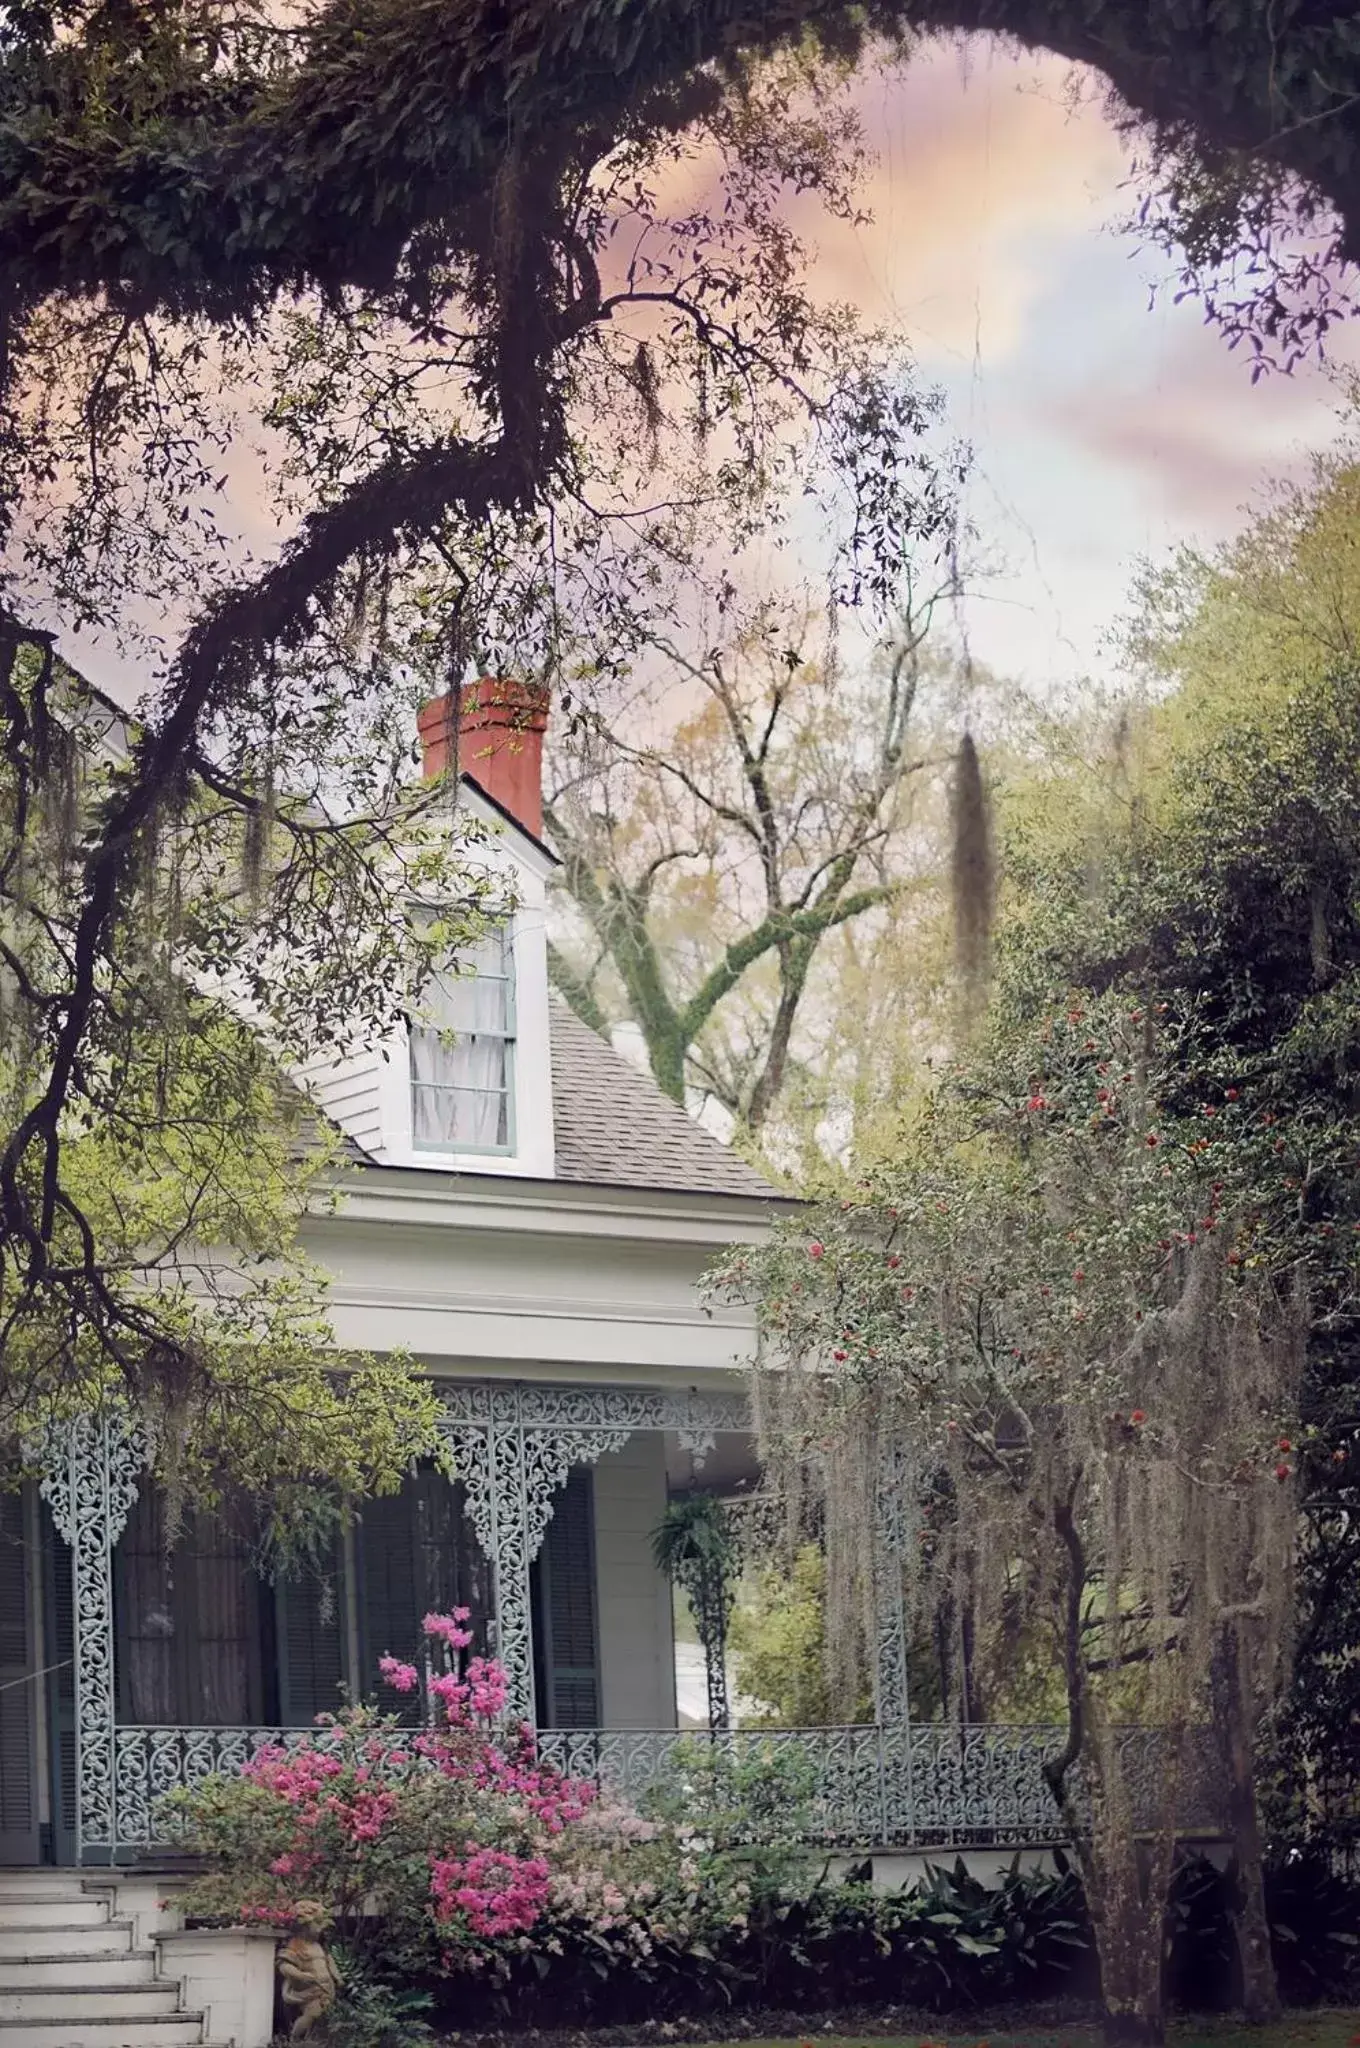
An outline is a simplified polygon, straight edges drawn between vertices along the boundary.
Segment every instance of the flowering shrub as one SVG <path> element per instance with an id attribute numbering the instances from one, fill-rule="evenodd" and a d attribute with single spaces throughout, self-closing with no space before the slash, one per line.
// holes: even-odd
<path id="1" fill-rule="evenodd" d="M 426 1683 L 430 1723 L 416 1734 L 368 1706 L 325 1717 L 298 1742 L 261 1748 L 237 1778 L 213 1778 L 169 1798 L 180 1834 L 213 1865 L 187 1899 L 188 1910 L 205 1917 L 289 1924 L 299 1897 L 320 1901 L 352 1944 L 381 1923 L 385 1944 L 397 1944 L 422 1966 L 447 1969 L 483 1960 L 488 1946 L 533 1927 L 550 1908 L 556 1846 L 596 1803 L 595 1785 L 565 1777 L 536 1758 L 531 1730 L 499 1728 L 507 1691 L 503 1671 L 492 1660 L 465 1656 L 471 1642 L 465 1610 L 424 1620 L 433 1667 Z M 385 1656 L 378 1667 L 386 1685 L 407 1694 L 421 1683 L 416 1667 Z"/>
<path id="2" fill-rule="evenodd" d="M 678 1758 L 676 1784 L 644 1815 L 539 1761 L 530 1729 L 504 1729 L 505 1675 L 495 1661 L 471 1656 L 465 1611 L 425 1617 L 431 1668 L 423 1684 L 431 1719 L 418 1733 L 366 1705 L 328 1716 L 295 1742 L 260 1749 L 237 1778 L 215 1777 L 168 1797 L 180 1836 L 210 1861 L 184 1902 L 195 1917 L 289 1925 L 301 1899 L 319 1902 L 350 1950 L 399 1973 L 507 1978 L 517 1953 L 559 1957 L 587 1942 L 603 1967 L 687 1948 L 744 1926 L 762 1853 L 752 1846 L 754 1810 L 795 1812 L 788 1763 L 721 1768 L 702 1752 Z M 382 1679 L 395 1693 L 412 1694 L 422 1683 L 417 1667 L 388 1656 L 379 1660 Z"/>

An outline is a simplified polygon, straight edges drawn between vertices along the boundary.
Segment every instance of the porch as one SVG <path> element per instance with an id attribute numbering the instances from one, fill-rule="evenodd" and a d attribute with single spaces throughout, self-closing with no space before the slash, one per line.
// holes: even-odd
<path id="1" fill-rule="evenodd" d="M 297 1742 L 347 1695 L 372 1694 L 378 1654 L 411 1655 L 427 1608 L 463 1604 L 508 1673 L 511 1714 L 537 1727 L 540 1752 L 556 1765 L 636 1797 L 674 1763 L 678 1744 L 708 1743 L 734 1762 L 791 1751 L 805 1761 L 812 1839 L 829 1850 L 872 1851 L 1040 1845 L 1060 1836 L 1041 1766 L 1061 1741 L 1057 1729 L 911 1724 L 901 1594 L 900 1475 L 883 1471 L 874 1508 L 880 1590 L 875 1723 L 853 1727 L 696 1733 L 675 1726 L 669 1590 L 651 1562 L 649 1538 L 675 1472 L 750 1434 L 746 1401 L 738 1391 L 468 1379 L 442 1383 L 444 1457 L 390 1503 L 381 1503 L 336 1557 L 329 1606 L 291 1584 L 263 1589 L 221 1532 L 200 1537 L 198 1550 L 167 1552 L 139 1430 L 124 1416 L 81 1421 L 35 1451 L 50 1540 L 26 1562 L 21 1677 L 4 1670 L 0 1860 L 106 1866 L 143 1858 L 168 1838 L 157 1802 L 173 1788 L 240 1767 L 261 1745 Z M 1125 1734 L 1150 1793 L 1158 1774 L 1156 1734 L 1132 1729 Z"/>

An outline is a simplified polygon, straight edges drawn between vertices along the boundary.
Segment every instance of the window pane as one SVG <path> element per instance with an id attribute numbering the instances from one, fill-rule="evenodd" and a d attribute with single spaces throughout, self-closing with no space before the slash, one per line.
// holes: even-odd
<path id="1" fill-rule="evenodd" d="M 413 1135 L 416 1146 L 440 1149 L 483 1149 L 508 1146 L 508 1090 L 503 1083 L 497 1088 L 415 1086 L 413 1090 Z M 505 1041 L 473 1041 L 464 1041 L 455 1051 L 470 1055 L 485 1047 L 498 1056 L 502 1077 L 507 1063 Z"/>
<path id="2" fill-rule="evenodd" d="M 430 984 L 422 1001 L 422 1021 L 435 1029 L 508 1034 L 510 1023 L 508 950 L 504 932 L 495 931 L 459 959 L 460 972 L 437 976 Z"/>
<path id="3" fill-rule="evenodd" d="M 513 1016 L 509 935 L 498 929 L 462 958 L 463 973 L 443 976 L 427 991 L 423 1006 L 425 1021 L 413 1027 L 410 1036 L 414 1144 L 425 1149 L 506 1150 L 510 1144 L 510 1044 Z"/>

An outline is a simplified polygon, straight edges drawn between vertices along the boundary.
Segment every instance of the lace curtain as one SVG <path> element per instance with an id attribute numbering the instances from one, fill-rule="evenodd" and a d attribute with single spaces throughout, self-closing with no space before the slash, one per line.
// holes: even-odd
<path id="1" fill-rule="evenodd" d="M 422 1023 L 411 1030 L 411 1060 L 414 1143 L 419 1147 L 453 1150 L 505 1149 L 510 1143 L 509 1092 L 513 1011 L 508 936 L 501 931 L 488 936 L 462 963 L 463 972 L 442 977 L 427 992 Z"/>

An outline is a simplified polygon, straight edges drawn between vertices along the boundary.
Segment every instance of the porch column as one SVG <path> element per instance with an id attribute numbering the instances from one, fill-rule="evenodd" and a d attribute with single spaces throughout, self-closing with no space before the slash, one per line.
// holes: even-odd
<path id="1" fill-rule="evenodd" d="M 895 1442 L 879 1442 L 874 1508 L 875 1705 L 879 1725 L 904 1725 L 910 1722 L 906 1619 L 902 1584 L 907 1552 L 911 1477 L 904 1448 Z"/>
<path id="2" fill-rule="evenodd" d="M 441 1429 L 448 1447 L 450 1470 L 464 1484 L 469 1519 L 493 1571 L 496 1652 L 508 1679 L 507 1708 L 512 1717 L 536 1727 L 530 1573 L 553 1512 L 554 1498 L 576 1463 L 594 1463 L 607 1452 L 621 1448 L 632 1433 L 632 1424 L 565 1427 L 525 1420 L 524 1388 L 519 1384 L 482 1383 L 449 1389 Z"/>
<path id="3" fill-rule="evenodd" d="M 916 1807 L 907 1656 L 907 1629 L 903 1582 L 913 1535 L 916 1478 L 907 1453 L 900 1441 L 880 1438 L 876 1473 L 873 1532 L 873 1567 L 875 1635 L 875 1714 L 878 1752 L 877 1817 L 880 1839 L 885 1842 L 914 1840 L 916 1832 Z"/>
<path id="4" fill-rule="evenodd" d="M 144 1433 L 124 1410 L 107 1407 L 97 1415 L 84 1414 L 51 1431 L 31 1455 L 44 1471 L 39 1490 L 49 1505 L 56 1528 L 71 1550 L 76 1764 L 75 1844 L 77 1865 L 85 1862 L 90 1851 L 102 1852 L 97 1860 L 112 1861 L 119 1843 L 116 1756 L 116 1700 L 112 1554 L 138 1492 L 147 1452 Z"/>

